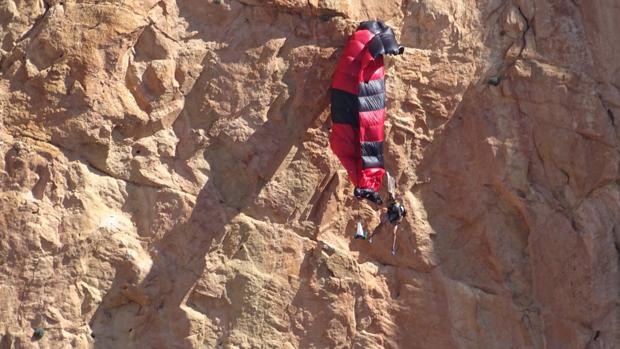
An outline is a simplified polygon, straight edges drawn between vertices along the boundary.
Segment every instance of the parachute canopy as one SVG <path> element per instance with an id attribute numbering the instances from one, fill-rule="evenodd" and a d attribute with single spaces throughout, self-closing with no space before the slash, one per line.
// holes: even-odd
<path id="1" fill-rule="evenodd" d="M 385 88 L 383 55 L 388 54 L 393 55 L 402 54 L 405 50 L 398 43 L 391 28 L 380 21 L 367 21 L 361 23 L 355 32 L 350 36 L 338 63 L 331 86 L 331 117 L 333 125 L 330 137 L 331 148 L 347 171 L 350 179 L 356 187 L 355 195 L 381 204 L 378 192 L 385 172 L 384 168 L 383 151 L 385 111 Z"/>

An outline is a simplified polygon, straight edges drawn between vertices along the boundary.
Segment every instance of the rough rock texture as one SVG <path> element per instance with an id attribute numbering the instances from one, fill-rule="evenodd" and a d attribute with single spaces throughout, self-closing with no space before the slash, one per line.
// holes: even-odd
<path id="1" fill-rule="evenodd" d="M 381 1 L 283 0 L 123 0 L 4 0 L 0 10 L 0 348 L 504 348 L 620 348 L 620 58 L 620 7 L 617 0 L 385 0 Z M 351 239 L 356 218 L 350 182 L 326 144 L 329 131 L 328 86 L 341 49 L 359 20 L 381 17 L 394 27 L 407 49 L 404 56 L 389 59 L 386 163 L 410 212 L 399 230 L 397 256 L 390 256 L 391 233 L 382 227 L 373 244 Z M 379 223 L 372 207 L 363 204 L 358 213 L 370 228 Z M 43 338 L 32 337 L 35 327 L 44 329 Z"/>

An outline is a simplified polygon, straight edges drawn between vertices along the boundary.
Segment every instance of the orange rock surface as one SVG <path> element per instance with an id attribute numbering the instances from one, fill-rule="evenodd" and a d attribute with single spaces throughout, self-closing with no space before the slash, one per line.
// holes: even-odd
<path id="1" fill-rule="evenodd" d="M 620 21 L 618 0 L 396 0 L 373 1 L 351 0 L 158 0 L 5 0 L 0 8 L 0 348 L 481 348 L 612 349 L 620 347 Z M 397 256 L 390 255 L 392 239 L 389 229 L 381 228 L 372 244 L 352 238 L 358 216 L 372 230 L 380 221 L 374 208 L 364 203 L 357 210 L 351 183 L 329 147 L 329 81 L 346 39 L 360 21 L 380 17 L 393 27 L 406 50 L 404 55 L 387 59 L 388 119 L 386 123 L 386 168 L 392 173 L 409 213 L 399 228 Z M 40 340 L 32 336 L 35 327 L 46 331 Z"/>

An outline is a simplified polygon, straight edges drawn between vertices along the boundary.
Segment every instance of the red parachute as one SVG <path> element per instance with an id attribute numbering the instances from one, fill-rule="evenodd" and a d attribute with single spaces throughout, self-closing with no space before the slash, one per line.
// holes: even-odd
<path id="1" fill-rule="evenodd" d="M 330 137 L 330 146 L 345 168 L 355 187 L 354 196 L 368 199 L 378 204 L 383 204 L 378 193 L 385 173 L 383 155 L 385 108 L 385 91 L 383 54 L 395 55 L 404 53 L 404 48 L 397 43 L 393 30 L 381 21 L 367 21 L 361 23 L 354 34 L 349 38 L 334 74 L 331 89 L 331 117 L 333 125 Z"/>

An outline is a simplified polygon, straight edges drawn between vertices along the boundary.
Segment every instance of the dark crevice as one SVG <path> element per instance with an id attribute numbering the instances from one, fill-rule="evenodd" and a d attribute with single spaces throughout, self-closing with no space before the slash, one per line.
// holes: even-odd
<path id="1" fill-rule="evenodd" d="M 337 173 L 334 172 L 331 176 L 324 177 L 327 182 L 324 186 L 320 186 L 318 191 L 315 192 L 308 205 L 310 208 L 309 212 L 306 217 L 306 220 L 309 220 L 317 224 L 321 221 L 327 207 L 327 202 L 329 198 L 333 193 L 335 189 L 334 187 L 338 182 L 338 178 Z"/>
<path id="2" fill-rule="evenodd" d="M 523 53 L 527 45 L 526 36 L 528 32 L 531 28 L 529 20 L 525 15 L 522 10 L 521 7 L 517 7 L 518 10 L 520 14 L 524 20 L 526 25 L 526 27 L 522 34 L 522 46 L 515 60 L 511 65 L 515 65 L 513 64 L 522 57 Z"/>
<path id="3" fill-rule="evenodd" d="M 580 200 L 578 204 L 573 207 L 573 211 L 577 210 L 583 203 L 593 195 L 593 193 L 611 184 L 613 184 L 613 180 L 607 180 L 602 183 L 596 186 L 589 190 L 587 194 L 585 194 L 583 198 Z"/>
<path id="4" fill-rule="evenodd" d="M 442 201 L 447 201 L 447 199 L 439 192 L 435 190 L 433 190 L 433 193 L 439 197 Z"/>
<path id="5" fill-rule="evenodd" d="M 520 15 L 525 22 L 525 28 L 522 33 L 521 40 L 521 46 L 518 53 L 514 59 L 510 62 L 502 65 L 499 69 L 498 73 L 492 77 L 486 82 L 489 84 L 495 86 L 499 85 L 502 79 L 505 72 L 515 65 L 519 60 L 523 58 L 523 54 L 527 46 L 527 41 L 526 37 L 528 32 L 532 29 L 529 19 L 525 15 L 521 8 L 517 6 Z M 508 49 L 509 51 L 512 47 L 512 44 Z"/>
<path id="6" fill-rule="evenodd" d="M 536 140 L 536 138 L 534 134 L 533 133 L 532 137 L 536 155 L 541 164 L 546 178 L 548 179 L 547 173 L 546 170 L 545 162 L 543 158 L 542 153 Z"/>
<path id="7" fill-rule="evenodd" d="M 596 94 L 604 110 L 606 110 L 608 117 L 611 122 L 612 125 L 615 126 L 615 116 L 613 112 L 606 102 L 605 102 L 603 97 L 602 94 L 597 91 L 597 93 Z"/>
<path id="8" fill-rule="evenodd" d="M 592 344 L 600 338 L 601 332 L 600 330 L 595 330 L 597 331 L 592 331 L 594 332 L 592 335 L 592 336 L 586 345 L 586 348 L 590 348 Z"/>
<path id="9" fill-rule="evenodd" d="M 559 168 L 559 169 L 566 178 L 566 183 L 564 184 L 570 184 L 570 177 L 568 173 L 568 172 L 561 168 Z"/>
<path id="10" fill-rule="evenodd" d="M 573 218 L 571 218 L 571 227 L 572 227 L 574 231 L 578 232 L 578 226 L 576 220 Z"/>
<path id="11" fill-rule="evenodd" d="M 44 4 L 45 8 L 44 12 L 40 17 L 35 20 L 35 22 L 32 27 L 21 36 L 15 43 L 16 44 L 24 40 L 30 36 L 39 26 L 45 19 L 47 16 L 51 7 L 50 7 L 48 3 L 44 1 Z"/>
<path id="12" fill-rule="evenodd" d="M 170 34 L 158 27 L 156 23 L 152 20 L 150 20 L 149 25 L 167 38 L 173 41 L 174 42 L 180 42 L 180 40 L 171 36 Z"/>
<path id="13" fill-rule="evenodd" d="M 503 3 L 498 6 L 490 11 L 488 15 L 487 15 L 485 20 L 487 21 L 501 9 L 505 7 L 505 3 Z M 501 36 L 501 33 L 500 34 Z"/>
<path id="14" fill-rule="evenodd" d="M 398 265 L 391 263 L 383 261 L 378 261 L 377 259 L 376 263 L 377 263 L 382 267 L 392 267 L 394 268 L 399 267 Z M 412 268 L 411 268 L 411 270 L 416 270 Z"/>
<path id="15" fill-rule="evenodd" d="M 465 283 L 465 285 L 469 286 L 469 287 L 482 293 L 488 296 L 497 296 L 497 292 L 491 289 L 486 287 L 470 284 Z"/>
<path id="16" fill-rule="evenodd" d="M 594 134 L 591 133 L 583 130 L 575 130 L 575 134 L 576 133 L 580 136 L 590 141 L 595 142 L 596 142 L 602 145 L 610 148 L 615 149 L 614 145 L 609 143 L 602 139 L 600 135 Z"/>
<path id="17" fill-rule="evenodd" d="M 614 238 L 614 247 L 616 251 L 617 255 L 617 260 L 620 261 L 620 241 L 617 240 L 616 233 L 616 227 L 615 225 L 612 229 L 612 235 Z"/>
<path id="18" fill-rule="evenodd" d="M 318 17 L 321 21 L 326 22 L 330 21 L 333 18 L 338 17 L 345 18 L 345 16 L 341 13 L 334 11 L 328 11 L 320 14 Z"/>

